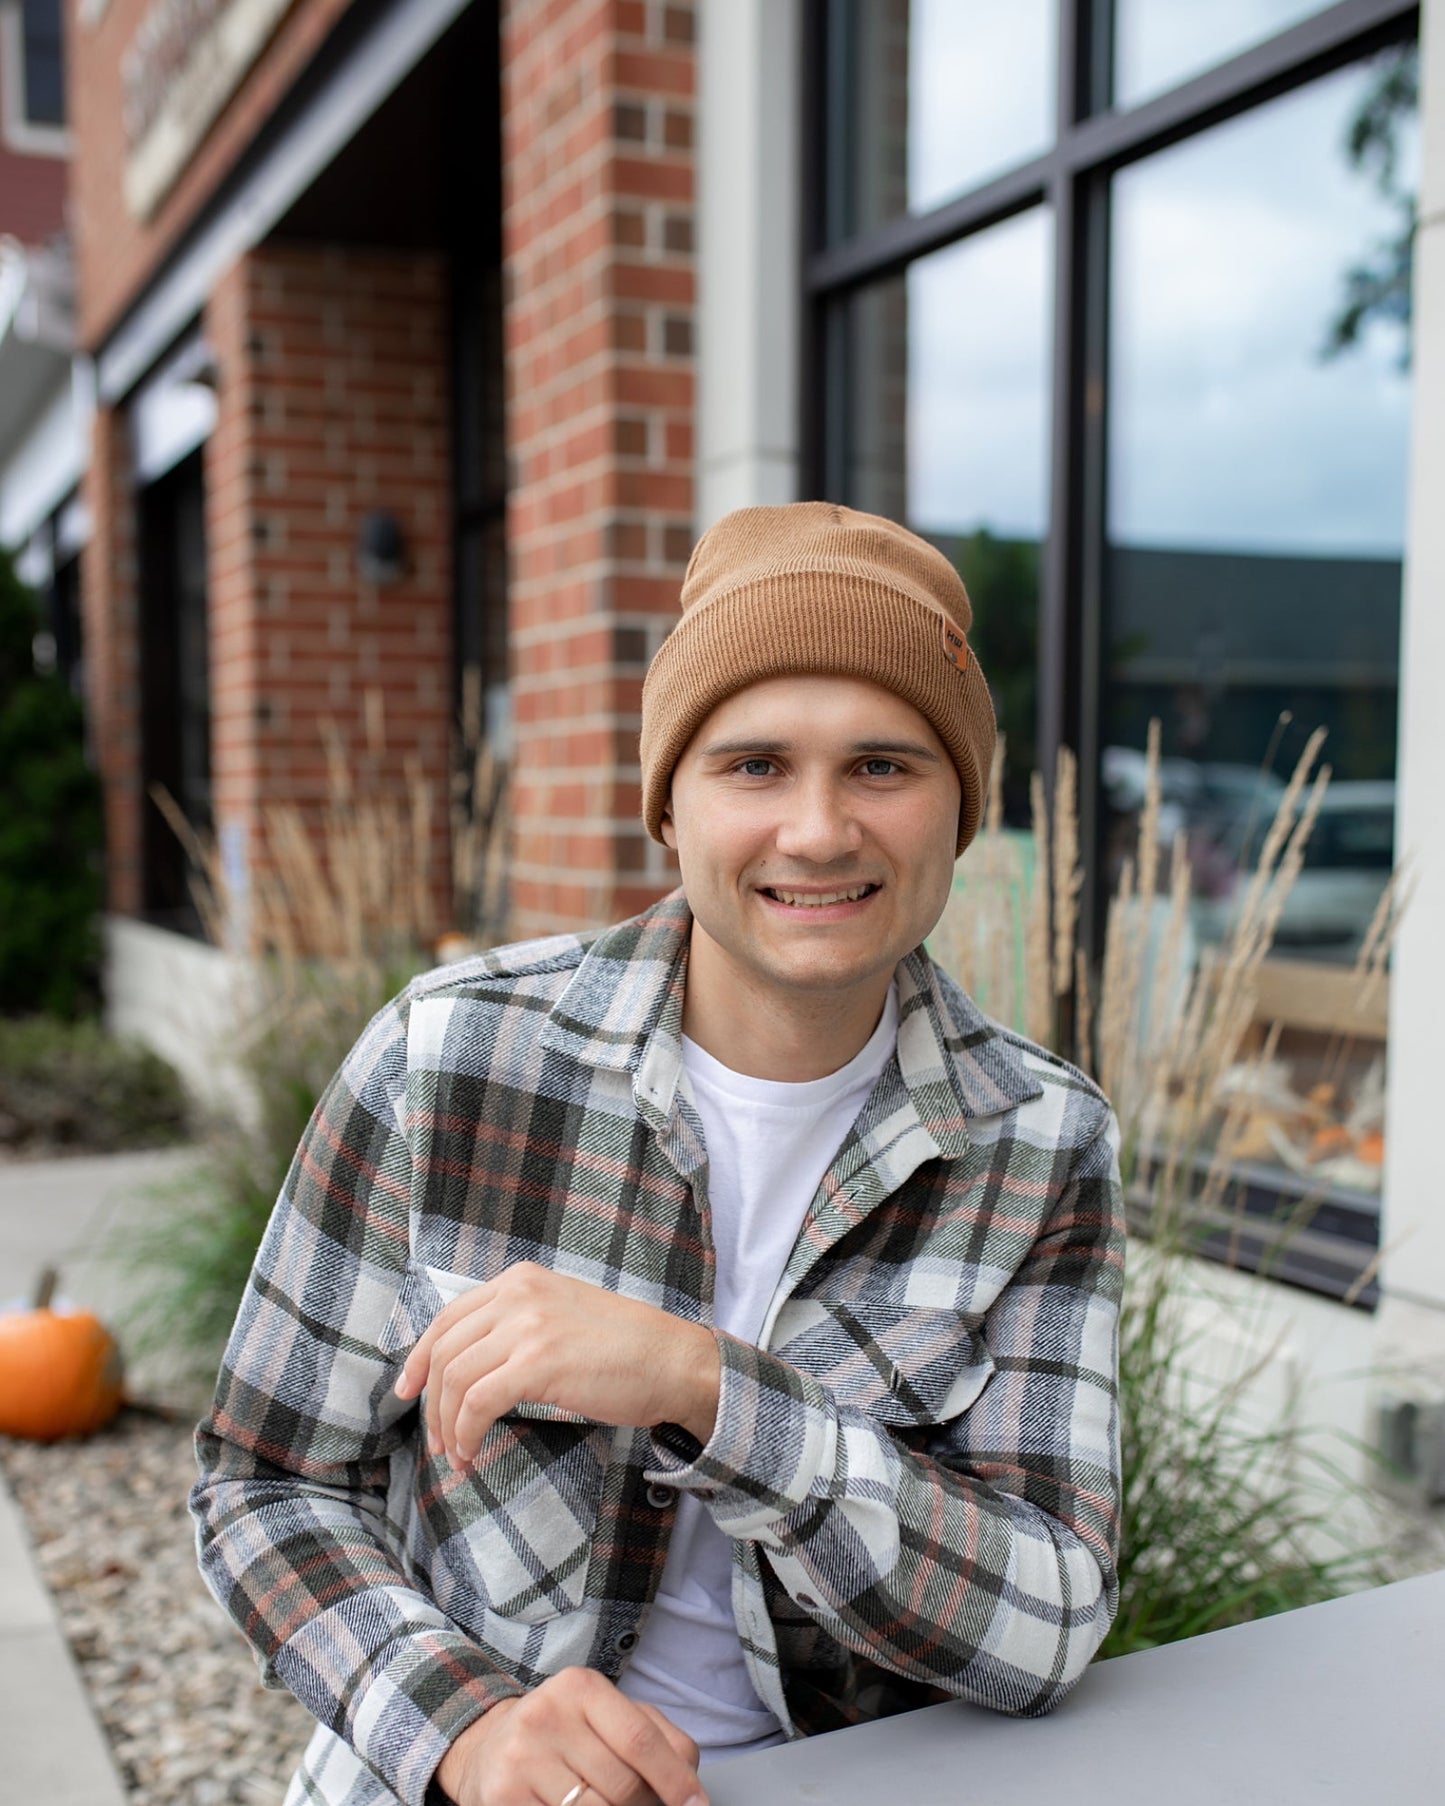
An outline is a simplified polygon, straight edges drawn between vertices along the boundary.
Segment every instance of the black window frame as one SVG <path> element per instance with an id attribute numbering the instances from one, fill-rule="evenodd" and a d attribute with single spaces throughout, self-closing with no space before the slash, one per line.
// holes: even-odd
<path id="1" fill-rule="evenodd" d="M 844 308 L 833 330 L 827 317 L 839 302 L 922 258 L 1044 204 L 1051 211 L 1054 265 L 1047 533 L 1040 553 L 1038 768 L 1051 772 L 1061 744 L 1078 752 L 1080 844 L 1092 850 L 1099 842 L 1099 774 L 1109 381 L 1110 189 L 1115 172 L 1369 56 L 1419 37 L 1419 0 L 1341 0 L 1134 107 L 1115 111 L 1112 98 L 1114 0 L 1058 0 L 1056 136 L 1049 149 L 923 213 L 903 214 L 831 243 L 828 227 L 830 134 L 839 129 L 827 92 L 843 93 L 847 67 L 845 0 L 807 0 L 804 68 L 823 75 L 805 88 L 803 179 L 803 386 L 800 431 L 804 493 L 843 502 L 850 440 L 850 354 Z M 1307 1233 L 1271 1260 L 1272 1237 L 1258 1225 L 1285 1217 L 1298 1206 L 1297 1187 L 1260 1169 L 1241 1186 L 1240 1210 L 1257 1232 L 1217 1234 L 1203 1249 L 1284 1281 L 1371 1310 L 1377 1299 L 1378 1202 L 1334 1191 Z M 1079 942 L 1097 952 L 1107 900 L 1096 860 L 1080 900 Z"/>

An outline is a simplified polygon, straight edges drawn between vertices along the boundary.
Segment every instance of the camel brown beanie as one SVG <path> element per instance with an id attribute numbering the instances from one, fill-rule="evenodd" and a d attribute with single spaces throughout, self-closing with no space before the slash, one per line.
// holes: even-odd
<path id="1" fill-rule="evenodd" d="M 681 591 L 682 617 L 656 654 L 644 680 L 640 747 L 644 822 L 652 838 L 661 840 L 661 820 L 674 767 L 698 727 L 720 701 L 756 680 L 819 673 L 870 680 L 906 699 L 926 717 L 953 758 L 963 788 L 956 851 L 961 854 L 979 828 L 997 731 L 989 691 L 966 639 L 973 615 L 962 580 L 940 551 L 890 520 L 830 504 L 807 502 L 734 511 L 706 531 L 692 552 Z"/>

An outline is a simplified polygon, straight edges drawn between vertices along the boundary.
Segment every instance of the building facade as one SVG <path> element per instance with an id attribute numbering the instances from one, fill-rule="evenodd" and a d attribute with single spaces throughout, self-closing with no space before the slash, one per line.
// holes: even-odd
<path id="1" fill-rule="evenodd" d="M 66 122 L 61 0 L 4 0 L 0 5 L 0 543 L 17 554 L 21 576 L 47 596 L 49 619 L 39 657 L 60 663 L 78 685 L 79 554 L 84 528 L 75 494 L 85 455 L 85 406 L 71 359 L 75 348 L 73 270 L 67 219 L 70 137 Z"/>
<path id="2" fill-rule="evenodd" d="M 242 885 L 267 869 L 267 807 L 322 804 L 330 747 L 359 762 L 381 712 L 389 760 L 447 796 L 455 719 L 470 681 L 512 773 L 511 930 L 521 936 L 612 922 L 670 888 L 676 866 L 641 830 L 636 738 L 642 674 L 669 624 L 694 534 L 732 506 L 821 495 L 903 518 L 955 557 L 975 599 L 979 648 L 1011 746 L 1005 818 L 1025 822 L 1029 771 L 1079 750 L 1085 941 L 1098 951 L 1106 898 L 1135 825 L 1147 721 L 1162 722 L 1168 820 L 1194 856 L 1200 957 L 1226 927 L 1254 827 L 1313 728 L 1326 728 L 1334 791 L 1267 980 L 1284 1089 L 1331 1063 L 1321 1125 L 1350 1151 L 1303 1176 L 1262 1142 L 1257 1198 L 1326 1195 L 1290 1278 L 1342 1308 L 1296 1292 L 1299 1348 L 1445 1350 L 1445 1216 L 1434 1198 L 1430 1036 L 1445 987 L 1445 728 L 1429 687 L 1445 670 L 1445 425 L 1431 399 L 1445 393 L 1445 3 L 1261 0 L 1220 9 L 1126 0 L 320 0 L 71 0 L 64 20 L 73 148 L 67 204 L 78 312 L 62 435 L 39 403 L 0 423 L 0 508 L 45 582 L 69 559 L 69 612 L 106 794 L 112 995 L 140 1022 L 198 971 L 181 846 L 152 799 L 164 787 Z M 1394 861 L 1416 871 L 1387 992 L 1360 1033 L 1345 980 Z M 430 862 L 439 924 L 450 899 L 444 808 Z M 18 467 L 49 475 L 22 507 Z"/>

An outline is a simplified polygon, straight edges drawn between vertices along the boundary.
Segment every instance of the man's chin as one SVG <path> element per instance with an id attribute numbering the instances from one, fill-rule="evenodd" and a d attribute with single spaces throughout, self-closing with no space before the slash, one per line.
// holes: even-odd
<path id="1" fill-rule="evenodd" d="M 897 963 L 893 958 L 881 962 L 875 954 L 865 959 L 853 960 L 802 959 L 767 962 L 754 967 L 763 982 L 780 992 L 815 998 L 831 996 L 874 983 L 884 974 L 891 976 Z"/>

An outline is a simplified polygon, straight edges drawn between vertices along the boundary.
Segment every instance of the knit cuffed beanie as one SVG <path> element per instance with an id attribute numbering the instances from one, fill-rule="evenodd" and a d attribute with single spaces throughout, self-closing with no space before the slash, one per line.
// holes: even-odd
<path id="1" fill-rule="evenodd" d="M 953 759 L 963 788 L 956 851 L 961 854 L 980 826 L 997 728 L 987 685 L 966 639 L 973 615 L 962 580 L 938 549 L 887 519 L 821 502 L 739 509 L 712 525 L 695 546 L 681 588 L 682 616 L 650 664 L 642 692 L 641 758 L 644 825 L 657 841 L 674 766 L 701 723 L 719 702 L 753 682 L 784 676 L 829 675 L 867 679 L 906 699 L 929 721 Z"/>

